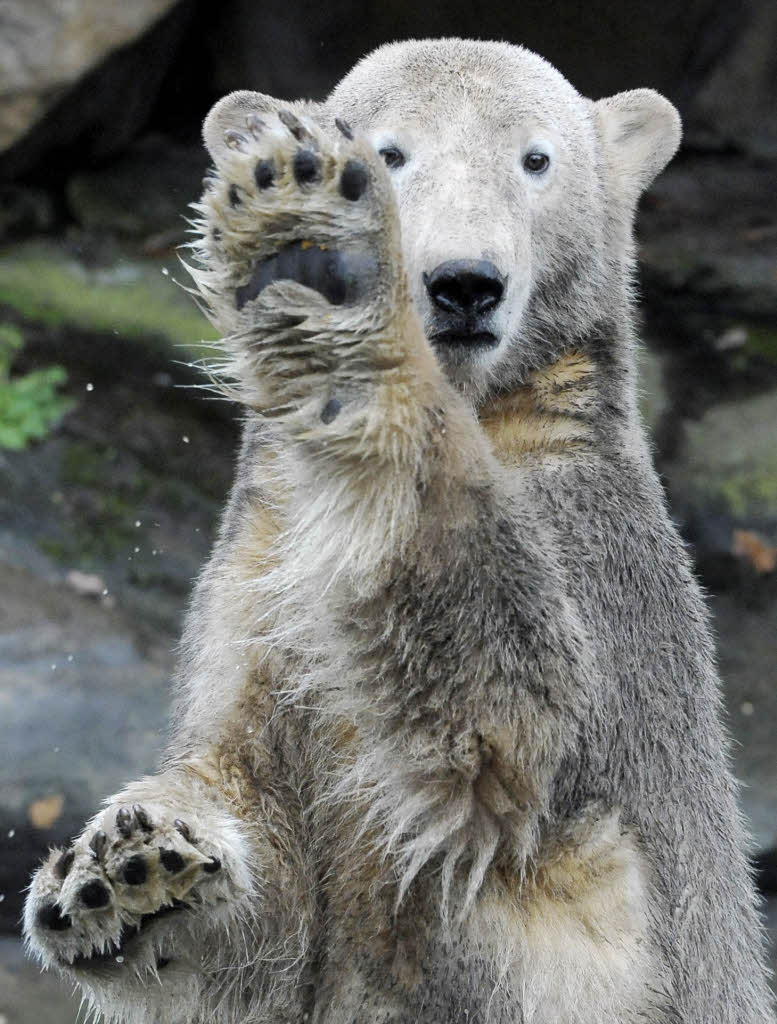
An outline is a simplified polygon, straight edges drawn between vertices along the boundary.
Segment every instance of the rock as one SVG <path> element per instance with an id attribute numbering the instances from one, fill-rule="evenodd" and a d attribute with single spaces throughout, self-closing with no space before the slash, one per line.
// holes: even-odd
<path id="1" fill-rule="evenodd" d="M 728 326 L 735 326 L 734 320 L 755 321 L 777 319 L 777 218 L 774 201 L 777 160 L 757 160 L 733 154 L 725 157 L 682 155 L 657 180 L 643 202 L 638 223 L 642 277 L 649 314 L 661 317 L 650 325 L 655 336 L 666 339 L 691 320 L 695 328 L 718 331 L 721 317 L 729 318 Z"/>
<path id="2" fill-rule="evenodd" d="M 53 363 L 63 366 L 74 407 L 45 439 L 21 451 L 0 450 L 0 889 L 0 928 L 16 929 L 22 891 L 35 864 L 51 843 L 63 842 L 79 830 L 104 797 L 130 779 L 153 769 L 167 725 L 168 682 L 183 612 L 193 580 L 207 556 L 219 508 L 230 482 L 236 434 L 227 403 L 208 403 L 192 385 L 202 379 L 175 361 L 182 353 L 172 340 L 202 337 L 203 319 L 156 265 L 124 260 L 114 268 L 86 267 L 55 247 L 51 260 L 20 245 L 21 262 L 0 266 L 0 293 L 25 342 L 14 365 L 21 375 Z"/>
<path id="3" fill-rule="evenodd" d="M 135 0 L 131 3 L 106 4 L 97 0 L 73 0 L 66 4 L 36 4 L 21 0 L 6 0 L 2 14 L 4 28 L 0 40 L 0 152 L 7 149 L 27 132 L 66 91 L 113 51 L 133 41 L 171 8 L 176 0 Z"/>
<path id="4" fill-rule="evenodd" d="M 185 358 L 187 353 L 176 346 L 185 346 L 191 359 L 205 355 L 200 342 L 217 339 L 217 333 L 201 314 L 189 295 L 176 282 L 188 286 L 189 278 L 173 251 L 162 250 L 159 260 L 141 260 L 131 250 L 115 247 L 103 236 L 72 232 L 66 239 L 22 243 L 0 253 L 0 305 L 24 321 L 43 323 L 55 328 L 73 327 L 76 332 L 103 332 L 108 338 L 131 339 L 145 346 L 163 347 L 168 360 Z M 102 358 L 96 350 L 94 359 Z"/>
<path id="5" fill-rule="evenodd" d="M 777 48 L 777 4 L 760 0 L 745 0 L 731 44 L 718 60 L 713 63 L 705 80 L 692 100 L 686 123 L 686 141 L 694 147 L 721 150 L 739 149 L 762 156 L 777 157 L 777 68 L 774 55 Z"/>
<path id="6" fill-rule="evenodd" d="M 713 514 L 726 517 L 743 529 L 761 522 L 769 545 L 770 523 L 777 523 L 777 447 L 775 443 L 775 426 L 777 422 L 777 391 L 770 391 L 762 395 L 714 405 L 697 420 L 686 420 L 680 450 L 673 459 L 662 466 L 674 507 L 686 519 L 700 519 Z M 729 549 L 735 554 L 733 531 Z"/>
<path id="7" fill-rule="evenodd" d="M 711 598 L 718 641 L 719 659 L 730 726 L 735 741 L 732 750 L 736 777 L 743 783 L 739 798 L 753 832 L 756 852 L 777 848 L 777 743 L 775 739 L 775 723 L 777 719 L 777 688 L 774 677 L 774 667 L 777 662 L 777 585 L 763 594 L 764 600 L 749 605 L 740 592 L 719 594 Z"/>
<path id="8" fill-rule="evenodd" d="M 235 0 L 219 9 L 210 22 L 208 36 L 215 91 L 223 93 L 238 88 L 254 88 L 276 95 L 322 97 L 361 56 L 380 43 L 409 37 L 420 38 L 450 35 L 452 24 L 459 36 L 510 40 L 535 49 L 562 70 L 584 94 L 596 97 L 622 89 L 648 85 L 672 93 L 687 76 L 693 53 L 704 41 L 708 58 L 726 46 L 728 36 L 708 40 L 708 23 L 731 22 L 724 0 L 693 0 L 681 6 L 667 4 L 646 5 L 629 1 L 616 5 L 600 0 L 581 5 L 557 5 L 538 0 L 479 9 L 466 0 L 454 0 L 444 6 L 395 0 L 370 6 L 369 17 L 356 17 L 349 0 L 334 0 L 328 4 L 291 6 L 281 0 L 266 0 L 259 18 L 253 0 Z M 694 83 L 702 75 L 693 68 Z"/>
<path id="9" fill-rule="evenodd" d="M 52 973 L 42 973 L 35 963 L 25 957 L 21 942 L 15 937 L 0 937 L 0 1024 L 76 1024 L 79 1018 L 80 994 L 74 993 Z"/>
<path id="10" fill-rule="evenodd" d="M 15 179 L 31 172 L 45 181 L 58 182 L 69 169 L 84 168 L 104 161 L 123 151 L 147 123 L 195 6 L 193 0 L 142 0 L 138 3 L 100 5 L 105 17 L 95 19 L 97 26 L 115 19 L 117 31 L 142 26 L 145 11 L 147 31 L 112 49 L 105 35 L 103 57 L 76 76 L 46 92 L 17 100 L 18 113 L 13 122 L 5 121 L 4 147 L 0 152 L 0 179 Z M 36 12 L 23 18 L 38 17 L 41 11 L 53 12 L 55 27 L 65 30 L 73 8 L 97 10 L 96 0 L 73 0 L 68 6 L 31 4 L 23 0 L 10 0 L 14 10 Z M 7 90 L 16 89 L 14 73 L 6 77 Z M 33 78 L 39 67 L 37 59 L 30 64 Z M 10 48 L 14 47 L 13 34 L 6 33 Z M 32 35 L 28 45 L 38 47 L 38 40 Z M 57 60 L 53 62 L 55 76 L 59 73 Z M 194 120 L 202 119 L 199 111 L 192 115 Z"/>
<path id="11" fill-rule="evenodd" d="M 0 890 L 6 898 L 0 904 L 0 928 L 15 929 L 21 908 L 21 893 L 34 866 L 51 844 L 63 842 L 78 832 L 103 798 L 130 778 L 153 769 L 162 744 L 167 718 L 171 655 L 162 644 L 142 644 L 119 613 L 76 596 L 64 588 L 2 563 L 2 616 L 0 620 L 0 703 L 3 707 L 3 737 L 0 754 Z"/>
<path id="12" fill-rule="evenodd" d="M 198 199 L 202 189 L 202 178 L 207 166 L 206 154 L 202 146 L 183 146 L 158 135 L 148 137 L 135 144 L 121 157 L 107 168 L 98 171 L 77 173 L 68 181 L 66 192 L 69 209 L 80 226 L 90 231 L 106 231 L 166 240 L 166 249 L 186 241 L 188 226 L 184 218 L 191 215 L 188 205 Z"/>
<path id="13" fill-rule="evenodd" d="M 9 183 L 0 186 L 0 242 L 16 237 L 50 230 L 54 222 L 54 213 L 52 197 L 42 189 Z"/>

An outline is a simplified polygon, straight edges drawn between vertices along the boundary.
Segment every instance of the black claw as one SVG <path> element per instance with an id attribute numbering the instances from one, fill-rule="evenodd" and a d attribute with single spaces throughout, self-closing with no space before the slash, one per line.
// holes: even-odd
<path id="1" fill-rule="evenodd" d="M 123 878 L 126 883 L 133 886 L 143 884 L 147 878 L 147 867 L 145 859 L 142 854 L 136 854 L 131 857 L 125 862 L 122 872 Z"/>
<path id="2" fill-rule="evenodd" d="M 309 149 L 302 149 L 297 152 L 294 158 L 293 165 L 294 176 L 298 184 L 302 185 L 313 182 L 319 175 L 319 161 L 315 154 Z"/>
<path id="3" fill-rule="evenodd" d="M 349 201 L 356 201 L 365 193 L 368 183 L 368 175 L 365 166 L 356 160 L 348 160 L 344 168 L 340 181 L 339 189 L 342 196 Z"/>
<path id="4" fill-rule="evenodd" d="M 238 131 L 233 129 L 229 129 L 224 134 L 224 140 L 227 147 L 231 149 L 242 150 L 248 141 L 245 135 Z"/>
<path id="5" fill-rule="evenodd" d="M 53 868 L 55 876 L 60 880 L 64 880 L 67 876 L 73 864 L 75 853 L 73 849 L 69 849 L 62 854 L 55 863 Z"/>
<path id="6" fill-rule="evenodd" d="M 171 962 L 169 958 L 163 956 L 159 956 L 156 961 L 156 967 L 159 971 L 164 968 Z"/>
<path id="7" fill-rule="evenodd" d="M 228 195 L 229 203 L 233 208 L 243 204 L 239 194 L 238 186 L 234 184 L 231 184 L 228 191 Z"/>
<path id="8" fill-rule="evenodd" d="M 354 135 L 350 125 L 344 120 L 336 117 L 335 121 L 335 125 L 344 136 L 349 140 L 353 140 Z"/>
<path id="9" fill-rule="evenodd" d="M 257 138 L 267 127 L 266 123 L 257 113 L 250 113 L 246 120 L 246 125 L 250 132 Z"/>
<path id="10" fill-rule="evenodd" d="M 275 171 L 274 164 L 272 160 L 263 159 L 258 161 L 255 168 L 254 177 L 257 185 L 259 189 L 263 190 L 271 186 L 275 179 Z"/>
<path id="11" fill-rule="evenodd" d="M 221 862 L 219 858 L 215 857 L 211 857 L 210 862 L 203 865 L 203 871 L 207 873 L 212 874 L 218 872 L 221 868 Z"/>
<path id="12" fill-rule="evenodd" d="M 188 825 L 181 819 L 175 819 L 173 824 L 176 829 L 183 837 L 186 840 L 193 845 L 196 845 L 196 841 L 193 837 L 192 833 Z"/>
<path id="13" fill-rule="evenodd" d="M 79 892 L 79 897 L 82 903 L 89 909 L 97 909 L 106 906 L 110 901 L 110 894 L 108 888 L 100 881 L 95 879 L 82 886 Z"/>
<path id="14" fill-rule="evenodd" d="M 153 823 L 147 811 L 140 804 L 135 804 L 132 809 L 136 820 L 144 832 L 149 832 L 153 831 Z"/>
<path id="15" fill-rule="evenodd" d="M 103 830 L 98 830 L 91 839 L 89 846 L 96 859 L 101 860 L 107 844 L 107 836 Z"/>
<path id="16" fill-rule="evenodd" d="M 165 869 L 169 872 L 175 874 L 180 872 L 185 866 L 185 860 L 181 854 L 174 850 L 160 849 L 160 860 Z"/>
<path id="17" fill-rule="evenodd" d="M 337 398 L 332 398 L 325 405 L 321 413 L 321 421 L 325 424 L 331 423 L 338 415 L 342 408 L 342 404 Z"/>
<path id="18" fill-rule="evenodd" d="M 132 834 L 134 830 L 134 823 L 132 811 L 128 807 L 123 807 L 118 810 L 116 816 L 115 823 L 117 831 L 125 838 L 129 838 Z"/>
<path id="19" fill-rule="evenodd" d="M 294 114 L 290 111 L 282 109 L 278 116 L 281 121 L 298 141 L 302 141 L 306 137 L 310 137 L 308 131 Z"/>
<path id="20" fill-rule="evenodd" d="M 71 918 L 66 914 L 62 914 L 56 903 L 51 903 L 45 905 L 39 909 L 36 919 L 39 926 L 55 931 L 62 931 L 67 929 L 72 925 Z"/>

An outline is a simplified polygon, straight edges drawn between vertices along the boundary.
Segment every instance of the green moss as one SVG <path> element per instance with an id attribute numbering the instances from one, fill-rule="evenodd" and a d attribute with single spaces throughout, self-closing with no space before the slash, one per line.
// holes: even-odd
<path id="1" fill-rule="evenodd" d="M 198 343 L 215 341 L 218 334 L 199 311 L 191 298 L 155 265 L 128 261 L 120 262 L 110 269 L 91 270 L 67 256 L 56 245 L 37 242 L 19 246 L 0 254 L 0 303 L 13 308 L 22 318 L 52 325 L 73 325 L 90 330 L 116 333 L 122 336 L 147 340 L 160 337 L 187 350 L 183 358 L 200 358 L 206 354 Z M 185 283 L 186 274 L 182 267 L 179 275 Z"/>
<path id="2" fill-rule="evenodd" d="M 773 515 L 777 505 L 777 473 L 760 472 L 756 470 L 732 475 L 720 481 L 716 485 L 704 487 L 712 504 L 722 503 L 726 511 L 737 519 L 758 513 Z"/>
<path id="3" fill-rule="evenodd" d="M 10 368 L 15 355 L 24 343 L 23 334 L 14 326 L 4 323 L 0 328 L 0 448 L 20 450 L 26 447 L 31 441 L 44 439 L 51 429 L 75 404 L 73 400 L 60 394 L 58 389 L 66 381 L 66 371 L 60 366 L 51 366 L 30 372 L 22 376 L 11 377 Z"/>
<path id="4" fill-rule="evenodd" d="M 747 329 L 747 340 L 743 348 L 748 355 L 756 356 L 761 359 L 777 366 L 777 331 L 760 326 L 750 325 Z"/>

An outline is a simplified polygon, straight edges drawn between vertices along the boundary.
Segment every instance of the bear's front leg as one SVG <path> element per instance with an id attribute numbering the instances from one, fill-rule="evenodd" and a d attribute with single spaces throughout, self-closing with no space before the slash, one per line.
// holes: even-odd
<path id="1" fill-rule="evenodd" d="M 436 394 L 443 385 L 442 375 L 410 301 L 400 249 L 399 220 L 391 185 L 381 159 L 365 140 L 353 138 L 345 123 L 330 137 L 314 124 L 283 108 L 268 113 L 243 115 L 215 152 L 218 173 L 211 179 L 199 207 L 203 214 L 202 265 L 192 273 L 214 320 L 224 333 L 223 343 L 229 358 L 225 368 L 238 398 L 265 417 L 278 421 L 285 434 L 347 459 L 378 456 L 396 465 L 408 459 L 414 462 L 430 437 L 439 436 L 442 414 Z"/>
<path id="2" fill-rule="evenodd" d="M 33 879 L 25 906 L 24 929 L 28 949 L 47 967 L 54 969 L 81 987 L 86 997 L 112 1021 L 179 1023 L 197 1021 L 209 1010 L 211 1020 L 222 1020 L 215 1007 L 229 1002 L 234 978 L 226 979 L 225 966 L 245 965 L 237 976 L 249 980 L 245 970 L 261 952 L 265 927 L 259 898 L 265 865 L 252 828 L 234 817 L 201 775 L 182 766 L 130 785 L 93 818 L 79 838 L 67 850 L 53 850 Z M 228 1011 L 223 1020 L 244 1019 Z"/>
<path id="3" fill-rule="evenodd" d="M 368 805 L 363 824 L 398 866 L 398 900 L 428 861 L 441 857 L 444 895 L 459 892 L 463 910 L 471 904 L 494 857 L 501 856 L 519 873 L 533 852 L 555 775 L 576 734 L 576 719 L 592 686 L 584 633 L 553 548 L 553 536 L 537 522 L 528 480 L 504 478 L 472 409 L 446 380 L 410 299 L 400 247 L 398 209 L 386 171 L 375 149 L 343 127 L 331 136 L 276 104 L 250 114 L 238 96 L 221 103 L 208 121 L 223 128 L 221 139 L 205 126 L 217 172 L 203 198 L 202 268 L 194 272 L 201 292 L 223 332 L 236 395 L 274 425 L 264 430 L 277 456 L 273 472 L 285 501 L 286 528 L 275 549 L 274 568 L 261 583 L 278 613 L 277 643 L 297 648 L 306 671 L 289 685 L 287 697 L 357 722 L 358 747 L 330 799 Z"/>

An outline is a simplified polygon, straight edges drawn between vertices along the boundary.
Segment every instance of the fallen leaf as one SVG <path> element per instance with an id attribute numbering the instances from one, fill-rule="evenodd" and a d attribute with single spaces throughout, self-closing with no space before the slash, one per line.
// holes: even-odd
<path id="1" fill-rule="evenodd" d="M 51 794 L 33 801 L 28 808 L 28 817 L 34 827 L 40 829 L 50 829 L 60 817 L 64 806 L 64 796 L 60 794 Z"/>
<path id="2" fill-rule="evenodd" d="M 772 546 L 762 537 L 754 532 L 735 528 L 733 532 L 733 541 L 732 550 L 733 554 L 748 561 L 758 574 L 765 574 L 773 572 L 777 567 L 777 547 Z"/>

